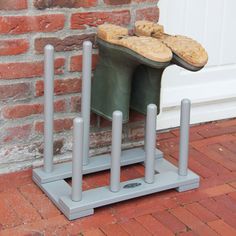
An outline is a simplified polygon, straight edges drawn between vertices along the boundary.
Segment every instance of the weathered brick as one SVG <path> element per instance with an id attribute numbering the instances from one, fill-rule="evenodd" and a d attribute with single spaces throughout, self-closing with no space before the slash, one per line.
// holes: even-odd
<path id="1" fill-rule="evenodd" d="M 159 18 L 159 9 L 156 7 L 149 7 L 151 8 L 141 9 L 137 10 L 136 13 L 136 20 L 146 20 L 150 21 L 157 22 Z"/>
<path id="2" fill-rule="evenodd" d="M 32 126 L 31 124 L 27 124 L 25 125 L 21 125 L 13 127 L 9 127 L 5 129 L 3 133 L 4 133 L 3 137 L 1 137 L 1 140 L 5 143 L 15 141 L 19 141 L 26 140 L 32 133 Z"/>
<path id="3" fill-rule="evenodd" d="M 72 112 L 80 112 L 81 110 L 81 96 L 75 96 L 71 97 L 70 105 L 71 111 Z"/>
<path id="4" fill-rule="evenodd" d="M 82 55 L 78 55 L 76 56 L 72 56 L 70 60 L 70 71 L 73 72 L 81 72 L 82 70 Z M 97 54 L 93 54 L 92 57 L 92 69 L 95 69 L 98 61 L 98 56 Z"/>
<path id="5" fill-rule="evenodd" d="M 27 8 L 27 0 L 9 0 L 5 1 L 4 0 L 0 1 L 0 10 L 22 10 Z"/>
<path id="6" fill-rule="evenodd" d="M 131 3 L 131 0 L 104 0 L 104 3 L 108 5 L 118 5 L 127 4 Z"/>
<path id="7" fill-rule="evenodd" d="M 94 43 L 95 39 L 95 35 L 93 34 L 84 34 L 82 35 L 75 35 L 69 36 L 63 39 L 58 38 L 54 37 L 44 38 L 39 38 L 35 40 L 35 49 L 37 53 L 43 53 L 45 45 L 50 44 L 54 46 L 55 51 L 67 51 L 78 50 L 82 49 L 83 42 L 88 40 Z"/>
<path id="8" fill-rule="evenodd" d="M 3 101 L 7 101 L 10 99 L 15 101 L 21 99 L 25 99 L 31 97 L 32 93 L 31 84 L 29 83 L 18 83 L 14 84 L 0 85 L 0 100 Z"/>
<path id="9" fill-rule="evenodd" d="M 37 114 L 41 114 L 43 111 L 43 104 L 17 104 L 19 105 L 8 106 L 2 109 L 2 114 L 4 118 L 8 119 L 12 119 L 21 118 Z M 59 100 L 54 103 L 54 111 L 57 112 L 64 112 L 66 109 L 66 104 L 65 100 Z"/>
<path id="10" fill-rule="evenodd" d="M 54 140 L 53 145 L 53 155 L 56 155 L 61 154 L 62 149 L 64 144 L 64 139 L 57 139 L 59 140 Z M 44 143 L 40 143 L 38 146 L 38 152 L 42 154 L 43 156 L 44 150 Z"/>
<path id="11" fill-rule="evenodd" d="M 24 62 L 6 63 L 0 64 L 0 79 L 6 79 L 6 80 L 10 79 L 29 78 L 42 76 L 43 72 L 43 63 L 44 62 L 41 61 L 37 62 Z M 61 74 L 65 71 L 64 70 L 65 59 L 61 58 L 59 58 L 55 60 L 54 64 L 55 70 L 55 74 Z"/>
<path id="12" fill-rule="evenodd" d="M 77 29 L 81 30 L 86 28 L 86 26 L 92 27 L 96 27 L 99 25 L 106 23 L 110 23 L 120 25 L 128 25 L 130 22 L 131 17 L 130 12 L 129 10 L 120 10 L 122 11 L 102 12 L 88 12 L 78 13 L 72 14 L 71 21 L 71 28 L 73 29 Z"/>
<path id="13" fill-rule="evenodd" d="M 71 129 L 73 124 L 73 119 L 69 118 L 64 118 L 66 119 L 60 119 L 54 120 L 54 131 L 57 132 L 61 132 L 66 131 Z M 43 133 L 44 122 L 40 121 L 36 121 L 35 124 L 35 131 L 39 133 Z"/>
<path id="14" fill-rule="evenodd" d="M 57 95 L 68 94 L 73 93 L 77 93 L 81 92 L 82 80 L 79 78 L 73 78 L 71 79 L 64 79 L 60 80 L 58 79 L 54 80 L 54 94 Z M 44 94 L 44 81 L 40 80 L 36 82 L 35 87 L 35 96 L 43 96 Z"/>
<path id="15" fill-rule="evenodd" d="M 50 15 L 26 16 L 1 16 L 0 19 L 0 34 L 21 34 L 33 32 L 54 32 L 60 30 L 64 27 L 65 20 L 65 16 L 62 14 L 52 14 Z"/>
<path id="16" fill-rule="evenodd" d="M 15 39 L 11 40 L 0 40 L 0 46 L 1 44 L 0 52 L 0 56 L 16 55 L 21 54 L 22 54 L 28 51 L 29 47 L 29 44 L 27 40 L 23 39 Z"/>
<path id="17" fill-rule="evenodd" d="M 93 7 L 97 5 L 98 0 L 62 0 L 34 0 L 34 6 L 39 9 L 52 8 L 56 7 L 75 8 L 85 7 L 86 8 Z"/>

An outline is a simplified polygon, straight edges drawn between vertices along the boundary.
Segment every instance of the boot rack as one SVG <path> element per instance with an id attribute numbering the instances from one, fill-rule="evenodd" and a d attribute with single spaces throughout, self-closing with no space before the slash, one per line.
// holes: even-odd
<path id="1" fill-rule="evenodd" d="M 74 118 L 73 125 L 73 139 L 72 162 L 53 164 L 53 117 L 54 113 L 53 109 L 54 79 L 54 47 L 48 44 L 45 48 L 45 60 L 44 58 L 45 78 L 44 113 L 44 166 L 33 170 L 33 180 L 65 215 L 70 220 L 90 215 L 94 213 L 94 208 L 166 190 L 175 188 L 178 192 L 185 191 L 199 187 L 199 176 L 188 169 L 189 122 L 191 102 L 187 99 L 182 100 L 181 105 L 180 140 L 179 167 L 175 166 L 163 158 L 163 153 L 155 148 L 156 140 L 156 123 L 157 109 L 156 105 L 150 104 L 147 108 L 145 139 L 145 148 L 135 148 L 128 150 L 121 151 L 122 133 L 122 112 L 118 111 L 114 111 L 112 125 L 112 147 L 111 154 L 100 155 L 95 157 L 89 158 L 90 109 L 91 93 L 91 76 L 92 46 L 91 42 L 87 41 L 83 43 L 83 61 L 82 76 L 83 80 L 82 89 L 82 111 L 81 117 Z M 83 174 L 87 174 L 110 169 L 110 186 L 96 188 L 85 191 L 82 190 L 82 182 Z M 145 174 L 144 178 L 138 178 L 123 182 L 120 182 L 120 167 L 146 161 L 145 162 Z M 72 187 L 64 179 L 72 177 Z"/>

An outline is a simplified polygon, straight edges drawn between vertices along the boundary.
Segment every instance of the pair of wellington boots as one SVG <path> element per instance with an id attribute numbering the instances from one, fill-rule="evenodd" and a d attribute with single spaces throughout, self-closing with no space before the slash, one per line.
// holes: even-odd
<path id="1" fill-rule="evenodd" d="M 91 107 L 92 111 L 111 121 L 113 111 L 118 110 L 123 111 L 123 123 L 129 121 L 129 108 L 146 115 L 146 106 L 152 103 L 157 105 L 159 114 L 160 108 L 160 100 L 161 80 L 164 69 L 171 64 L 176 64 L 188 70 L 195 71 L 202 69 L 207 62 L 208 58 L 207 53 L 201 45 L 192 39 L 182 36 L 173 36 L 165 34 L 162 26 L 149 21 L 138 21 L 135 25 L 135 32 L 136 36 L 129 36 L 128 29 L 118 26 L 109 24 L 105 24 L 98 27 L 98 33 L 99 61 L 94 73 L 94 78 L 92 82 L 92 96 Z"/>

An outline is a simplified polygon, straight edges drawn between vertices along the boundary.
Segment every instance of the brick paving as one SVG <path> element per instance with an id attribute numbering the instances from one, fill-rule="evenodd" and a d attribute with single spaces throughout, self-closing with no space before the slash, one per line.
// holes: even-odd
<path id="1" fill-rule="evenodd" d="M 199 189 L 181 193 L 171 190 L 136 199 L 123 202 L 96 209 L 93 216 L 69 222 L 31 180 L 32 170 L 24 171 L 0 176 L 0 236 L 15 235 L 37 236 L 42 235 L 82 235 L 86 236 L 119 235 L 153 235 L 166 236 L 171 235 L 190 236 L 194 235 L 207 236 L 215 235 L 236 236 L 236 119 L 228 120 L 195 126 L 191 127 L 190 160 L 190 169 L 194 171 L 201 176 L 201 185 Z M 176 165 L 178 157 L 178 142 L 179 130 L 175 129 L 158 135 L 157 145 L 165 154 L 167 159 Z M 107 184 L 109 175 L 106 171 L 85 177 L 83 186 L 87 189 Z M 122 180 L 135 178 L 143 175 L 143 168 L 140 164 L 122 169 Z"/>

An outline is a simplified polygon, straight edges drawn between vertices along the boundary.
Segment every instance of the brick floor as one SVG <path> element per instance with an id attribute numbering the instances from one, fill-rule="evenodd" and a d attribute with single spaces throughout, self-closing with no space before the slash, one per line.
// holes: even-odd
<path id="1" fill-rule="evenodd" d="M 179 236 L 208 235 L 236 236 L 236 118 L 192 127 L 190 133 L 190 168 L 201 176 L 201 185 L 199 189 L 181 193 L 172 190 L 96 209 L 93 216 L 73 221 L 68 221 L 49 200 L 35 185 L 31 180 L 32 170 L 24 171 L 0 176 L 0 236 L 13 235 L 58 235 L 82 235 L 86 236 L 115 235 L 157 235 L 162 236 L 175 235 Z M 177 164 L 178 156 L 179 129 L 175 129 L 158 135 L 157 146 L 165 153 L 165 157 L 174 164 Z M 85 177 L 84 184 L 85 189 L 107 184 L 109 175 L 106 171 Z M 122 169 L 122 180 L 136 178 L 143 175 L 143 168 L 140 164 L 132 167 L 126 167 Z"/>

